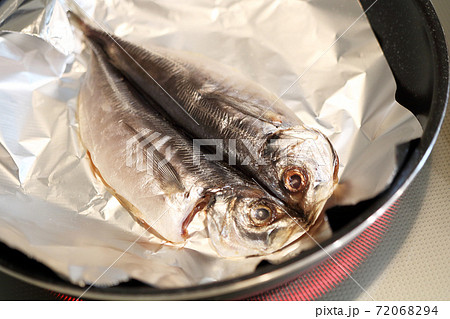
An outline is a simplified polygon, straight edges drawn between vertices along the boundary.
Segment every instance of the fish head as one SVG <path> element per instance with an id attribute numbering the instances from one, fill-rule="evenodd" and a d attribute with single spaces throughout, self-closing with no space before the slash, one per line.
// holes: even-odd
<path id="1" fill-rule="evenodd" d="M 337 154 L 328 138 L 319 131 L 301 126 L 278 131 L 269 142 L 268 150 L 272 156 L 271 161 L 272 168 L 277 177 L 278 189 L 281 194 L 277 194 L 283 201 L 296 210 L 298 214 L 303 214 L 313 222 L 316 220 L 326 202 L 331 195 L 338 181 L 338 176 L 339 162 Z"/>
<path id="2" fill-rule="evenodd" d="M 223 189 L 216 194 L 206 214 L 209 237 L 218 254 L 225 257 L 254 256 L 266 255 L 281 249 L 305 232 L 301 226 L 303 222 L 292 218 L 291 214 L 284 204 L 261 189 L 249 187 Z"/>

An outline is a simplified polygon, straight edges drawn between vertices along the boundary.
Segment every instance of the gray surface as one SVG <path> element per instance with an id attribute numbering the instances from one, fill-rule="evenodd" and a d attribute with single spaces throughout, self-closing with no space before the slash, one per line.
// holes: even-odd
<path id="1" fill-rule="evenodd" d="M 450 218 L 450 119 L 447 115 L 441 132 L 431 156 L 419 174 L 402 197 L 398 212 L 388 232 L 374 252 L 352 275 L 353 279 L 348 279 L 325 296 L 321 300 L 386 300 L 450 300 Z M 432 0 L 437 12 L 446 32 L 448 44 L 450 31 L 450 0 Z M 356 280 L 366 291 L 362 290 L 355 282 Z"/>
<path id="2" fill-rule="evenodd" d="M 5 274 L 0 272 L 0 301 L 11 300 L 39 300 L 37 301 L 46 300 L 58 300 L 57 295 L 53 295 L 50 291 L 37 287 L 16 279 Z"/>

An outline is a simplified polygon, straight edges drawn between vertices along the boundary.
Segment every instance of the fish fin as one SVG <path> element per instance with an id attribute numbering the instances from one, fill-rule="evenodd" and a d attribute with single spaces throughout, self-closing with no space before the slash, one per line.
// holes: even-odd
<path id="1" fill-rule="evenodd" d="M 159 151 L 153 150 L 151 155 L 153 162 L 153 171 L 162 183 L 165 188 L 169 188 L 177 192 L 181 192 L 185 190 L 183 183 L 182 183 L 178 174 L 174 167 L 170 164 L 166 157 L 162 155 Z"/>
<path id="2" fill-rule="evenodd" d="M 118 201 L 129 213 L 133 219 L 134 220 L 142 227 L 148 232 L 152 234 L 156 237 L 162 240 L 170 242 L 169 240 L 168 240 L 158 232 L 152 227 L 148 223 L 141 212 L 132 204 L 126 199 L 115 191 L 114 189 L 108 187 L 110 186 L 106 184 L 105 185 L 110 193 L 111 192 L 113 195 Z"/>
<path id="3" fill-rule="evenodd" d="M 71 24 L 73 25 L 84 33 L 89 33 L 92 28 L 89 22 L 90 20 L 86 13 L 82 12 L 84 11 L 76 5 L 76 7 L 72 8 L 67 12 L 67 16 Z M 77 13 L 74 12 L 76 11 Z"/>
<path id="4" fill-rule="evenodd" d="M 282 120 L 282 116 L 281 115 L 270 110 L 269 108 L 265 109 L 261 108 L 261 106 L 254 102 L 228 94 L 217 89 L 217 86 L 211 83 L 209 84 L 205 84 L 199 89 L 199 93 L 203 99 L 214 100 L 218 103 L 224 106 L 233 108 L 238 112 L 254 118 L 261 121 L 266 122 L 273 124 L 281 124 Z"/>
<path id="5" fill-rule="evenodd" d="M 93 41 L 103 46 L 107 39 L 111 38 L 115 42 L 118 40 L 113 35 L 106 31 L 104 27 L 90 17 L 80 8 L 75 7 L 74 9 L 71 9 L 66 13 L 70 23 L 76 28 L 82 32 L 84 36 L 88 43 Z"/>
<path id="6" fill-rule="evenodd" d="M 181 192 L 185 190 L 185 188 L 181 180 L 179 175 L 175 169 L 170 163 L 168 158 L 158 151 L 155 145 L 159 142 L 161 144 L 165 143 L 164 137 L 158 140 L 161 134 L 152 134 L 151 130 L 139 132 L 125 121 L 120 123 L 131 132 L 133 133 L 135 138 L 139 136 L 139 138 L 135 141 L 138 148 L 136 152 L 142 151 L 143 155 L 142 160 L 145 156 L 147 167 L 147 173 L 153 174 L 161 183 L 162 187 L 167 190 L 171 190 L 175 192 Z M 170 153 L 170 148 L 166 148 L 166 153 Z M 170 156 L 172 154 L 166 154 Z"/>

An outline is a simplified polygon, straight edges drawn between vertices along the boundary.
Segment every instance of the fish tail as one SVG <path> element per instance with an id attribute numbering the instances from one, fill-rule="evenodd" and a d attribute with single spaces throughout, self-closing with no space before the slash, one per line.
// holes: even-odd
<path id="1" fill-rule="evenodd" d="M 72 11 L 68 11 L 67 14 L 68 18 L 72 25 L 79 29 L 84 33 L 89 32 L 89 29 L 91 29 L 88 25 L 80 16 L 76 14 Z"/>
<path id="2" fill-rule="evenodd" d="M 95 40 L 101 44 L 105 44 L 105 35 L 106 33 L 93 27 L 93 24 L 88 21 L 92 20 L 85 14 L 77 14 L 73 12 L 75 11 L 70 10 L 66 13 L 71 24 L 81 31 L 86 39 Z"/>

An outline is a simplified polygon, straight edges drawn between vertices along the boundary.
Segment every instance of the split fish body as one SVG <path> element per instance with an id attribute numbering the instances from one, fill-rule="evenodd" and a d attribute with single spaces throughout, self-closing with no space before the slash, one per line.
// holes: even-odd
<path id="1" fill-rule="evenodd" d="M 96 42 L 86 39 L 92 53 L 86 76 L 79 95 L 78 116 L 81 140 L 88 153 L 95 171 L 107 187 L 139 223 L 160 238 L 175 243 L 183 242 L 190 236 L 189 225 L 198 213 L 205 214 L 207 232 L 212 244 L 221 256 L 245 256 L 270 254 L 297 239 L 311 227 L 309 220 L 299 217 L 291 218 L 295 213 L 251 179 L 223 163 L 206 160 L 204 154 L 194 154 L 192 140 L 181 133 L 156 111 L 157 103 L 152 99 L 144 96 L 112 65 L 106 51 Z"/>

